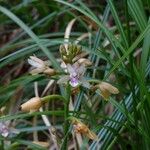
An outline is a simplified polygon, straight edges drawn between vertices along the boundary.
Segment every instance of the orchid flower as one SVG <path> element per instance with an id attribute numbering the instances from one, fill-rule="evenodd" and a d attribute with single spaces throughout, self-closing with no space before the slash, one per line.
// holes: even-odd
<path id="1" fill-rule="evenodd" d="M 97 140 L 97 136 L 94 132 L 89 129 L 87 125 L 82 122 L 78 119 L 74 117 L 69 118 L 71 119 L 71 123 L 73 124 L 74 130 L 77 134 L 78 133 L 82 134 L 86 136 L 90 139 L 93 140 Z"/>
<path id="2" fill-rule="evenodd" d="M 33 66 L 34 69 L 29 72 L 33 75 L 35 75 L 41 73 L 47 74 L 50 75 L 54 75 L 55 74 L 55 70 L 51 68 L 49 68 L 49 66 L 47 62 L 40 59 L 35 56 L 30 56 L 30 59 L 28 59 L 28 63 L 32 66 Z"/>
<path id="3" fill-rule="evenodd" d="M 74 65 L 68 64 L 66 65 L 67 71 L 69 74 L 70 75 L 65 75 L 61 77 L 58 81 L 58 84 L 64 84 L 68 82 L 69 80 L 69 84 L 73 87 L 78 87 L 76 86 L 81 85 L 87 88 L 90 88 L 90 84 L 86 80 L 84 77 L 84 72 L 85 74 L 86 69 L 84 65 L 81 65 L 77 62 L 73 64 Z"/>
<path id="4" fill-rule="evenodd" d="M 5 123 L 0 122 L 0 135 L 4 136 L 2 137 L 7 137 L 8 136 L 10 131 L 9 130 L 9 129 Z"/>
<path id="5" fill-rule="evenodd" d="M 0 135 L 6 138 L 6 137 L 11 136 L 13 135 L 11 134 L 19 134 L 19 130 L 9 127 L 8 128 L 8 124 L 4 122 L 0 122 Z"/>

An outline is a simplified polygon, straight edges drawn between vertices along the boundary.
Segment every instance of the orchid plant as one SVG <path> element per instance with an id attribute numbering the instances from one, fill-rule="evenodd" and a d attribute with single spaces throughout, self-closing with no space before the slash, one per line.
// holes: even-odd
<path id="1" fill-rule="evenodd" d="M 66 135 L 69 129 L 69 122 L 66 120 L 70 117 L 75 118 L 71 120 L 74 127 L 74 131 L 77 133 L 80 133 L 85 135 L 90 139 L 94 140 L 98 138 L 97 137 L 95 133 L 90 130 L 87 126 L 76 118 L 72 116 L 70 116 L 69 111 L 69 105 L 71 94 L 71 88 L 76 88 L 80 86 L 82 86 L 90 90 L 94 90 L 95 92 L 98 88 L 101 92 L 101 94 L 104 99 L 108 99 L 111 94 L 117 94 L 119 93 L 118 89 L 114 87 L 110 84 L 105 82 L 101 82 L 98 84 L 94 85 L 92 84 L 86 79 L 85 74 L 87 67 L 92 65 L 92 62 L 86 58 L 81 57 L 82 55 L 81 46 L 73 44 L 68 44 L 70 45 L 61 45 L 60 48 L 60 52 L 62 60 L 61 62 L 62 62 L 60 66 L 63 68 L 64 72 L 62 75 L 58 74 L 56 70 L 52 68 L 50 68 L 47 62 L 40 59 L 35 56 L 30 56 L 30 59 L 28 59 L 28 63 L 34 68 L 29 72 L 33 75 L 39 74 L 40 73 L 47 74 L 51 76 L 55 75 L 60 75 L 56 77 L 60 77 L 57 82 L 59 84 L 64 84 L 66 87 L 67 92 L 68 92 L 66 97 L 64 97 L 60 95 L 51 95 L 40 98 L 41 97 L 35 97 L 30 99 L 30 100 L 23 104 L 21 106 L 22 111 L 25 111 L 31 113 L 39 110 L 42 105 L 50 100 L 54 98 L 61 99 L 64 101 L 65 111 L 65 115 L 64 113 L 65 119 L 64 131 Z M 63 148 L 67 150 L 67 138 L 69 137 L 66 137 L 64 143 Z M 7 131 L 7 127 L 1 134 L 5 135 L 8 134 Z"/>

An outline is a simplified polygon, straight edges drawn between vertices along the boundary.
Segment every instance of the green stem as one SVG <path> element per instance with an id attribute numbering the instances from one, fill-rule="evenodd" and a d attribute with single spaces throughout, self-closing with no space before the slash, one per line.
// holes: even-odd
<path id="1" fill-rule="evenodd" d="M 47 103 L 47 102 L 55 99 L 62 100 L 64 101 L 64 105 L 67 101 L 63 96 L 59 95 L 49 95 L 47 96 L 46 96 L 42 98 L 41 99 L 42 103 Z"/>
<path id="2" fill-rule="evenodd" d="M 100 83 L 102 81 L 95 79 L 89 79 L 91 80 L 87 80 L 92 83 L 92 82 L 95 83 Z"/>
<path id="3" fill-rule="evenodd" d="M 0 149 L 3 150 L 4 150 L 4 142 L 5 141 L 1 140 Z"/>
<path id="4" fill-rule="evenodd" d="M 68 134 L 69 136 L 68 132 L 69 128 L 69 123 L 68 119 L 69 115 L 69 105 L 71 93 L 71 89 L 70 84 L 68 84 L 66 90 L 66 100 L 67 100 L 65 105 L 64 112 L 64 120 L 65 118 L 64 131 L 65 136 L 62 146 L 61 150 L 62 149 L 63 150 L 67 150 L 68 148 Z"/>

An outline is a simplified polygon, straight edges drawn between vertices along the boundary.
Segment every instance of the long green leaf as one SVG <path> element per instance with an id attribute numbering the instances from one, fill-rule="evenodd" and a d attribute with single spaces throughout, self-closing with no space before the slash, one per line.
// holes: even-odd
<path id="1" fill-rule="evenodd" d="M 31 29 L 21 20 L 11 12 L 7 9 L 1 6 L 0 7 L 0 11 L 6 15 L 15 22 L 24 30 L 27 32 L 27 33 L 43 51 L 51 61 L 54 66 L 56 69 L 60 69 L 60 67 L 57 62 L 55 58 L 49 50 L 41 43 L 39 38 L 37 37 L 35 33 L 33 33 Z"/>

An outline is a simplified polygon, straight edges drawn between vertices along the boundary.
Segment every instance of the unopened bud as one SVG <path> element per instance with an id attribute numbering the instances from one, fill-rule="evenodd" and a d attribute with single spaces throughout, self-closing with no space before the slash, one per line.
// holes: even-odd
<path id="1" fill-rule="evenodd" d="M 89 66 L 93 65 L 91 64 L 93 63 L 89 60 L 85 58 L 80 58 L 77 62 L 82 65 Z"/>
<path id="2" fill-rule="evenodd" d="M 72 117 L 71 120 L 74 127 L 74 129 L 76 133 L 80 133 L 86 136 L 90 139 L 95 140 L 97 140 L 97 138 L 96 134 L 89 129 L 87 125 L 86 125 L 76 118 Z"/>
<path id="3" fill-rule="evenodd" d="M 62 55 L 66 55 L 67 54 L 66 49 L 64 45 L 60 45 L 60 49 L 59 47 L 60 52 Z"/>
<path id="4" fill-rule="evenodd" d="M 78 45 L 77 46 L 76 54 L 79 54 L 82 50 L 82 46 Z"/>
<path id="5" fill-rule="evenodd" d="M 48 75 L 52 76 L 56 74 L 56 71 L 54 69 L 48 68 L 44 70 L 43 73 Z"/>
<path id="6" fill-rule="evenodd" d="M 101 92 L 102 97 L 107 100 L 110 96 L 112 94 L 118 94 L 119 92 L 119 90 L 117 88 L 106 82 L 101 82 L 101 83 L 95 86 L 95 88 L 99 89 Z"/>
<path id="7" fill-rule="evenodd" d="M 35 112 L 39 110 L 39 109 L 42 105 L 41 99 L 39 97 L 35 97 L 33 98 L 32 98 L 28 101 L 25 103 L 21 105 L 21 110 L 27 112 Z"/>

